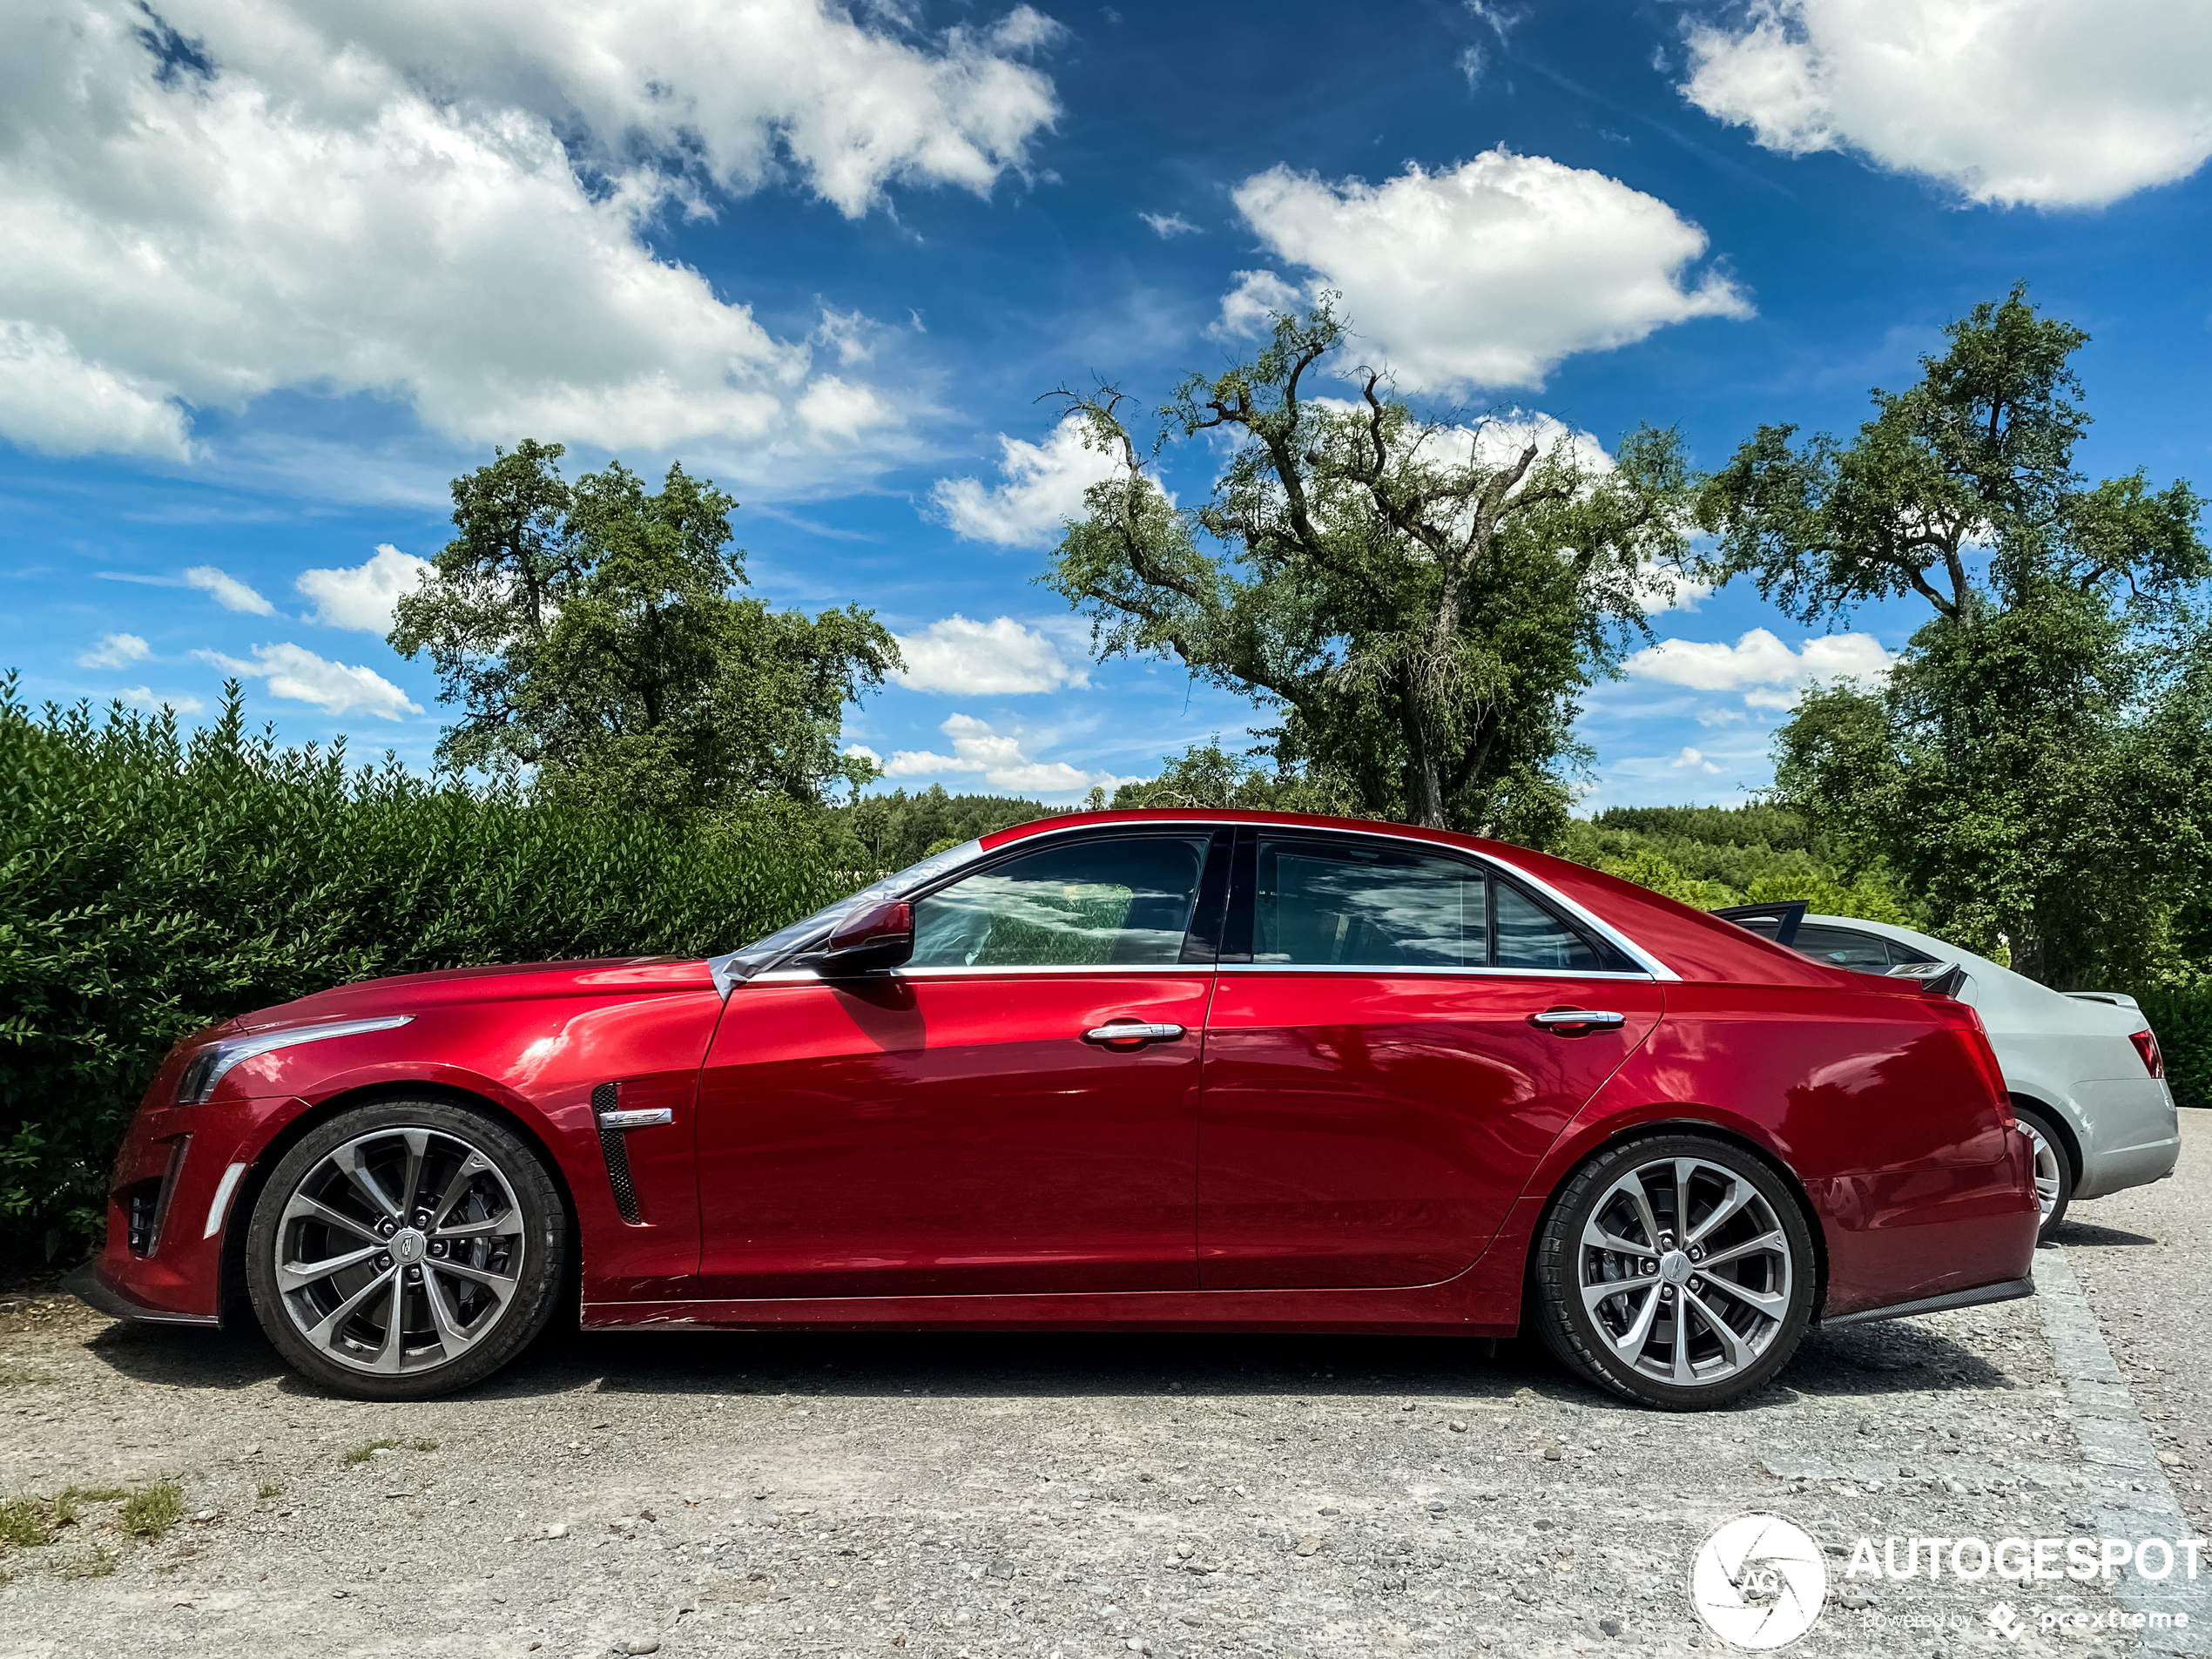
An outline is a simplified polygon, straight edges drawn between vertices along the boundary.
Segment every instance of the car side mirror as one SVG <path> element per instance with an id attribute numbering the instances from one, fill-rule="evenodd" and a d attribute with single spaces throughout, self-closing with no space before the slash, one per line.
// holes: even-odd
<path id="1" fill-rule="evenodd" d="M 907 961 L 913 953 L 914 940 L 912 905 L 904 899 L 881 905 L 848 921 L 831 934 L 820 955 L 821 970 L 829 973 L 854 973 L 893 968 Z"/>

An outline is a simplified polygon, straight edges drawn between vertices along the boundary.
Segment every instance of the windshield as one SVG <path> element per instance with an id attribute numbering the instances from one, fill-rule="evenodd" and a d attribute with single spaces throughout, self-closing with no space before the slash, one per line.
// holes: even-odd
<path id="1" fill-rule="evenodd" d="M 973 840 L 927 858 L 772 934 L 708 962 L 718 985 L 726 992 L 732 984 L 745 981 L 777 962 L 819 943 L 845 920 L 927 884 L 941 875 L 979 858 L 982 850 L 980 840 Z"/>

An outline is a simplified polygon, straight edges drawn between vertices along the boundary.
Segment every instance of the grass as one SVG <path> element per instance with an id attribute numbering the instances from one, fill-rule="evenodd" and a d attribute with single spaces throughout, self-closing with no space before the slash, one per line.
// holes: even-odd
<path id="1" fill-rule="evenodd" d="M 281 1497 L 284 1493 L 284 1487 L 280 1482 L 264 1481 L 258 1487 L 257 1497 L 261 1500 L 270 1500 Z"/>
<path id="2" fill-rule="evenodd" d="M 89 1556 L 78 1557 L 55 1563 L 54 1570 L 58 1576 L 67 1579 L 95 1578 L 111 1575 L 116 1571 L 118 1557 L 116 1552 L 103 1548 L 95 1548 Z"/>
<path id="3" fill-rule="evenodd" d="M 159 1482 L 130 1493 L 124 1500 L 120 1520 L 123 1531 L 135 1537 L 150 1541 L 158 1539 L 182 1517 L 184 1506 L 181 1485 L 173 1480 Z"/>
<path id="4" fill-rule="evenodd" d="M 25 1497 L 0 1503 L 0 1542 L 20 1548 L 37 1548 L 52 1542 L 54 1528 L 49 1507 L 42 1498 Z"/>
<path id="5" fill-rule="evenodd" d="M 419 1439 L 415 1443 L 415 1449 L 419 1452 L 425 1453 L 434 1452 L 439 1449 L 440 1442 L 434 1439 Z"/>
<path id="6" fill-rule="evenodd" d="M 0 1389 L 28 1386 L 38 1380 L 37 1374 L 26 1366 L 11 1363 L 0 1363 Z"/>
<path id="7" fill-rule="evenodd" d="M 83 1504 L 108 1502 L 128 1499 L 132 1494 L 122 1488 L 91 1488 L 71 1486 L 51 1500 L 33 1494 L 0 1503 L 0 1542 L 24 1548 L 45 1547 L 54 1542 L 63 1528 L 79 1524 Z M 181 1491 L 178 1491 L 178 1503 L 181 1507 Z"/>
<path id="8" fill-rule="evenodd" d="M 376 1451 L 395 1448 L 397 1443 L 395 1440 L 387 1438 L 371 1440 L 348 1449 L 343 1455 L 343 1463 L 349 1467 L 367 1463 Z"/>

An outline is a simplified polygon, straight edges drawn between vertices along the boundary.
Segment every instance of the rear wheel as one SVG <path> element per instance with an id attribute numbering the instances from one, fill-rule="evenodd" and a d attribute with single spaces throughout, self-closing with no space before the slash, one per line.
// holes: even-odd
<path id="1" fill-rule="evenodd" d="M 387 1101 L 351 1109 L 315 1128 L 278 1163 L 256 1204 L 246 1241 L 246 1270 L 256 1314 L 272 1342 L 296 1369 L 328 1387 L 364 1399 L 421 1399 L 466 1386 L 496 1371 L 543 1330 L 557 1300 L 568 1244 L 565 1213 L 546 1167 L 516 1133 L 487 1114 L 442 1101 Z"/>
<path id="2" fill-rule="evenodd" d="M 1583 1376 L 1642 1404 L 1673 1410 L 1707 1409 L 1726 1404 L 1763 1386 L 1788 1361 L 1809 1322 L 1814 1288 L 1812 1241 L 1794 1197 L 1777 1173 L 1753 1154 L 1716 1137 L 1682 1133 L 1630 1142 L 1596 1154 L 1568 1179 L 1538 1239 L 1534 1271 L 1537 1332 L 1557 1358 Z"/>
<path id="3" fill-rule="evenodd" d="M 2029 1140 L 2033 1153 L 2034 1181 L 2041 1217 L 2038 1244 L 2048 1243 L 2067 1212 L 2074 1186 L 2072 1163 L 2064 1142 L 2049 1117 L 2040 1109 L 2014 1102 L 2013 1109 L 2020 1129 Z"/>

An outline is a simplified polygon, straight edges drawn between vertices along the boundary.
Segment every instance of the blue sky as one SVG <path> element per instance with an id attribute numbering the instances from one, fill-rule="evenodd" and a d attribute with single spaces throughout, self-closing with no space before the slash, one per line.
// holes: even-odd
<path id="1" fill-rule="evenodd" d="M 1231 361 L 1258 306 L 1335 285 L 1361 339 L 1430 408 L 1554 419 L 1606 446 L 1642 421 L 1679 426 L 1699 463 L 1716 465 L 1763 420 L 1850 431 L 1872 385 L 1902 386 L 1948 320 L 2022 279 L 2046 309 L 2088 328 L 2089 469 L 2208 480 L 2212 18 L 2186 0 L 2113 9 L 2061 0 L 1778 0 L 1752 4 L 820 5 L 792 0 L 732 10 L 669 0 L 315 6 L 281 0 L 82 0 L 39 11 L 0 71 L 0 657 L 34 700 L 123 698 L 204 715 L 229 672 L 280 734 L 427 761 L 442 721 L 434 677 L 382 643 L 389 595 L 448 536 L 446 482 L 522 435 L 569 443 L 572 466 L 685 464 L 733 489 L 755 590 L 782 604 L 868 604 L 907 642 L 910 679 L 867 701 L 846 727 L 906 785 L 1069 798 L 1266 718 L 1164 662 L 1090 663 L 1083 625 L 1034 581 L 1091 464 L 1038 395 L 1103 375 L 1155 404 L 1183 373 Z M 1768 736 L 1808 677 L 1874 673 L 1923 618 L 1915 604 L 1870 607 L 1821 640 L 1733 588 L 1654 615 L 1654 644 L 1590 698 L 1582 732 L 1598 756 L 1588 806 L 1736 799 L 1768 780 Z M 1171 462 L 1167 482 L 1188 502 L 1208 481 L 1195 448 Z"/>

